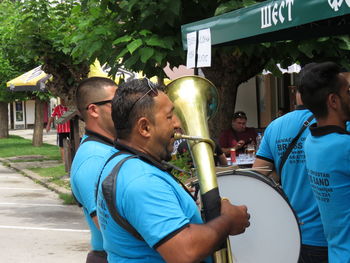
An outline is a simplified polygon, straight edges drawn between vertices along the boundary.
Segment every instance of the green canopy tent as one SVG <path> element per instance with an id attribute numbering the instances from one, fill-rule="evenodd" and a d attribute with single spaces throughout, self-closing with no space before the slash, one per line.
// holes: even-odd
<path id="1" fill-rule="evenodd" d="M 212 45 L 228 45 L 238 43 L 249 43 L 266 42 L 293 39 L 303 39 L 311 37 L 315 37 L 346 34 L 350 32 L 350 0 L 319 0 L 315 1 L 295 0 L 269 0 L 244 8 L 206 19 L 183 25 L 181 26 L 183 47 L 187 50 L 187 34 L 205 29 L 210 29 Z"/>

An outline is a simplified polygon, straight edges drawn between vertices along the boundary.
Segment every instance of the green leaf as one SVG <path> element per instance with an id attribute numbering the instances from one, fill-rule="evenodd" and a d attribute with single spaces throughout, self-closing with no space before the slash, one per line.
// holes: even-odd
<path id="1" fill-rule="evenodd" d="M 234 0 L 230 0 L 232 1 L 229 1 L 220 5 L 219 6 L 215 11 L 215 16 L 235 10 L 243 7 L 242 3 L 240 1 Z"/>
<path id="2" fill-rule="evenodd" d="M 129 49 L 125 48 L 116 56 L 116 60 L 120 59 L 118 58 L 123 58 L 125 54 L 129 53 L 128 52 L 128 50 Z"/>
<path id="3" fill-rule="evenodd" d="M 265 67 L 265 69 L 269 71 L 275 76 L 282 76 L 282 72 L 280 70 L 277 66 L 275 60 L 271 59 L 267 64 Z"/>
<path id="4" fill-rule="evenodd" d="M 149 47 L 145 47 L 145 48 L 140 49 L 139 53 L 141 54 L 141 62 L 146 63 L 150 57 L 154 54 L 154 49 Z"/>
<path id="5" fill-rule="evenodd" d="M 155 59 L 158 64 L 162 64 L 163 59 L 166 57 L 166 54 L 165 54 L 161 52 L 157 52 L 154 56 L 153 58 Z"/>
<path id="6" fill-rule="evenodd" d="M 145 40 L 145 43 L 149 46 L 162 47 L 160 48 L 168 49 L 172 50 L 173 48 L 174 41 L 173 39 L 168 37 L 169 38 L 163 38 L 163 39 L 157 36 L 158 35 L 154 35 L 149 38 L 150 39 Z"/>
<path id="7" fill-rule="evenodd" d="M 144 29 L 142 30 L 138 33 L 142 36 L 146 36 L 152 33 L 151 31 Z"/>
<path id="8" fill-rule="evenodd" d="M 342 41 L 339 44 L 339 48 L 344 50 L 348 50 L 349 52 L 350 48 L 350 40 L 349 36 L 342 36 L 338 38 Z"/>
<path id="9" fill-rule="evenodd" d="M 139 54 L 134 54 L 136 55 L 133 55 L 128 59 L 124 62 L 125 67 L 128 68 L 132 68 L 136 63 L 139 59 Z"/>
<path id="10" fill-rule="evenodd" d="M 320 37 L 322 38 L 318 38 L 317 41 L 318 42 L 324 42 L 329 40 L 331 38 L 327 37 Z"/>
<path id="11" fill-rule="evenodd" d="M 314 57 L 313 53 L 314 47 L 315 46 L 310 43 L 305 43 L 303 44 L 298 46 L 298 49 L 307 56 L 307 57 L 312 58 Z"/>
<path id="12" fill-rule="evenodd" d="M 128 42 L 133 39 L 132 38 L 132 37 L 128 35 L 125 35 L 121 37 L 116 39 L 117 40 L 114 40 L 112 44 L 114 45 L 118 45 L 120 43 Z"/>
<path id="13" fill-rule="evenodd" d="M 133 41 L 129 44 L 127 46 L 128 51 L 132 54 L 133 54 L 135 50 L 139 48 L 142 44 L 143 43 L 141 39 L 137 39 Z"/>

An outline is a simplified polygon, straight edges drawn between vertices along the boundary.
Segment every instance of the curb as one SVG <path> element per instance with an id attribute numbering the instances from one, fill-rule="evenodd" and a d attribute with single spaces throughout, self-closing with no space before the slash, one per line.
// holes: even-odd
<path id="1" fill-rule="evenodd" d="M 42 185 L 58 194 L 70 195 L 71 191 L 63 187 L 57 185 L 48 181 L 49 180 L 45 178 L 30 170 L 26 169 L 20 169 L 15 167 L 15 163 L 13 163 L 4 158 L 0 158 L 0 162 L 4 164 L 4 165 L 13 169 L 25 176 Z"/>

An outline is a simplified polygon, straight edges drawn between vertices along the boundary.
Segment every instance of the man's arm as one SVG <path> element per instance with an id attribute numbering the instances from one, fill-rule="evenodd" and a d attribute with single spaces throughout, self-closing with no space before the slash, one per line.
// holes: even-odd
<path id="1" fill-rule="evenodd" d="M 262 167 L 265 169 L 265 168 L 272 171 L 256 170 L 259 172 L 270 178 L 272 178 L 275 182 L 279 182 L 279 177 L 276 172 L 275 170 L 274 163 L 268 161 L 260 158 L 259 159 L 258 155 L 253 164 L 253 168 L 257 168 Z"/>
<path id="2" fill-rule="evenodd" d="M 92 215 L 91 217 L 96 227 L 100 230 L 100 228 L 97 216 L 96 217 L 96 213 L 93 217 Z"/>
<path id="3" fill-rule="evenodd" d="M 223 153 L 219 155 L 218 158 L 220 165 L 227 165 L 227 161 L 226 157 L 224 153 Z"/>
<path id="4" fill-rule="evenodd" d="M 241 140 L 237 142 L 238 143 L 232 146 L 234 147 L 226 148 L 221 148 L 224 153 L 226 156 L 230 156 L 230 149 L 233 148 L 236 150 L 240 149 L 245 145 L 245 141 L 243 140 Z"/>
<path id="5" fill-rule="evenodd" d="M 46 128 L 46 132 L 49 132 L 51 128 L 51 125 L 54 119 L 54 117 L 50 117 L 47 124 Z"/>
<path id="6" fill-rule="evenodd" d="M 226 200 L 221 200 L 221 215 L 205 224 L 200 225 L 195 224 L 191 224 L 187 227 L 186 227 L 174 236 L 159 246 L 157 250 L 167 262 L 181 263 L 190 262 L 198 262 L 213 253 L 216 248 L 225 241 L 228 235 L 236 235 L 244 232 L 245 228 L 249 226 L 249 215 L 246 206 L 235 206 Z M 179 251 L 179 253 L 174 253 L 174 251 Z"/>

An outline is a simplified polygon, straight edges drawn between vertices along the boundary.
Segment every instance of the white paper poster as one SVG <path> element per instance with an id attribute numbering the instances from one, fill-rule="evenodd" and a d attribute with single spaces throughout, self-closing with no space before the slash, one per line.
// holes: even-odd
<path id="1" fill-rule="evenodd" d="M 186 67 L 189 68 L 193 68 L 197 65 L 195 65 L 196 56 L 196 52 L 197 36 L 196 32 L 192 32 L 187 34 L 187 58 Z"/>
<path id="2" fill-rule="evenodd" d="M 198 54 L 197 61 L 197 66 L 198 68 L 203 67 L 210 67 L 211 65 L 211 35 L 209 27 L 208 29 L 200 30 L 198 34 L 198 47 L 197 56 Z"/>

